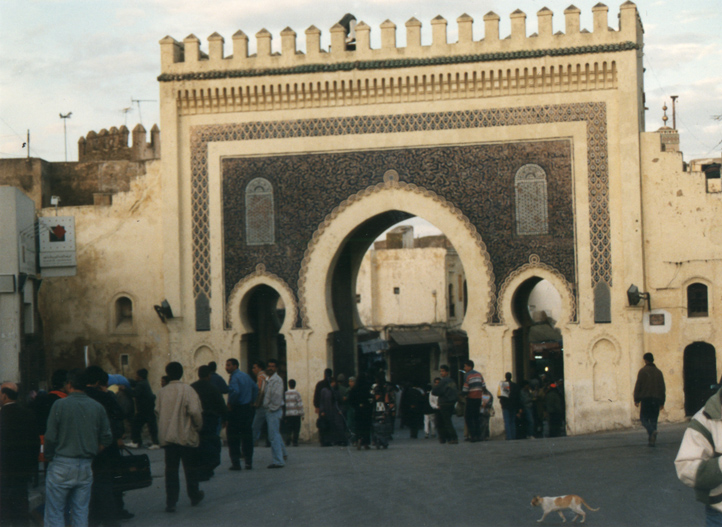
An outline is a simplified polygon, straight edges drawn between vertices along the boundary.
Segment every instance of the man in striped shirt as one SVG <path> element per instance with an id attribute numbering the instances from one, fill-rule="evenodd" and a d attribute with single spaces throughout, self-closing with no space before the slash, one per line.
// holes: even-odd
<path id="1" fill-rule="evenodd" d="M 470 437 L 470 442 L 476 442 L 481 441 L 481 431 L 480 410 L 483 392 L 485 384 L 483 377 L 478 371 L 474 370 L 474 362 L 469 359 L 464 362 L 463 367 L 465 374 L 462 392 L 466 397 L 466 401 L 465 420 Z"/>
<path id="2" fill-rule="evenodd" d="M 296 382 L 293 378 L 288 381 L 289 390 L 285 391 L 285 419 L 288 426 L 288 436 L 286 440 L 286 445 L 298 446 L 299 433 L 301 425 L 301 421 L 304 415 L 304 409 L 302 399 L 300 394 L 296 389 Z"/>

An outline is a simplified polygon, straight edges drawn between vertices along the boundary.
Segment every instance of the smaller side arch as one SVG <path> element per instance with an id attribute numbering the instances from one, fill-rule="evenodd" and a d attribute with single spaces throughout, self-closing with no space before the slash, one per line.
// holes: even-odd
<path id="1" fill-rule="evenodd" d="M 209 343 L 202 343 L 195 346 L 192 357 L 192 363 L 194 367 L 194 370 L 203 365 L 207 365 L 208 363 L 217 359 L 217 353 Z M 194 372 L 188 372 L 185 374 L 187 378 L 195 378 L 195 371 Z"/>
<path id="2" fill-rule="evenodd" d="M 249 291 L 260 285 L 266 285 L 277 291 L 285 305 L 286 313 L 282 326 L 279 333 L 288 334 L 297 318 L 297 303 L 292 290 L 285 282 L 275 274 L 267 272 L 264 264 L 258 264 L 255 271 L 245 277 L 235 285 L 228 299 L 226 311 L 227 316 L 226 327 L 239 334 L 249 333 L 253 331 L 250 322 L 247 318 L 243 303 L 247 300 Z"/>
<path id="3" fill-rule="evenodd" d="M 559 321 L 573 322 L 576 318 L 576 300 L 573 287 L 560 272 L 548 265 L 541 262 L 539 256 L 532 254 L 529 259 L 529 263 L 523 265 L 510 273 L 500 287 L 497 302 L 497 310 L 501 324 L 507 325 L 514 320 L 513 311 L 513 294 L 523 282 L 531 278 L 536 277 L 549 281 L 555 288 L 562 298 L 562 314 Z"/>
<path id="4" fill-rule="evenodd" d="M 609 334 L 604 334 L 599 336 L 590 343 L 589 352 L 591 360 L 593 373 L 593 390 L 594 400 L 598 402 L 616 402 L 619 398 L 619 387 L 617 381 L 617 370 L 621 357 L 621 349 L 617 340 Z"/>

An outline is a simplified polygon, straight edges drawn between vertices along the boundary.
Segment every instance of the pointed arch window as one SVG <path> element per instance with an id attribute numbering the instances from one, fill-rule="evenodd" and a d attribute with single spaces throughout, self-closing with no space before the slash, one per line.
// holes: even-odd
<path id="1" fill-rule="evenodd" d="M 516 234 L 522 236 L 531 235 L 541 235 L 548 234 L 548 214 L 547 181 L 546 172 L 537 164 L 528 164 L 521 167 L 517 172 L 514 179 L 516 204 Z"/>
<path id="2" fill-rule="evenodd" d="M 273 188 L 270 182 L 263 178 L 255 178 L 247 185 L 245 193 L 246 217 L 246 241 L 247 245 L 266 245 L 275 243 L 274 205 L 273 194 Z"/>

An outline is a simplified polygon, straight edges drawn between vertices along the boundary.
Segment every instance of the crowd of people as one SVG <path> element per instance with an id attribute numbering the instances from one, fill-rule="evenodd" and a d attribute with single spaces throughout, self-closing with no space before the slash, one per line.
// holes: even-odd
<path id="1" fill-rule="evenodd" d="M 46 469 L 44 523 L 49 527 L 118 526 L 120 521 L 134 517 L 124 506 L 123 491 L 113 485 L 122 449 L 143 447 L 143 427 L 148 428 L 148 449 L 164 448 L 166 512 L 175 513 L 180 496 L 179 466 L 183 466 L 186 491 L 192 507 L 205 499 L 199 484 L 212 478 L 221 461 L 221 431 L 225 427 L 231 471 L 253 470 L 254 446 L 266 436 L 272 457 L 268 469 L 284 468 L 288 455 L 287 446 L 298 446 L 305 405 L 294 381 L 280 376 L 278 360 L 254 361 L 249 375 L 240 369 L 238 360 L 230 357 L 225 364 L 228 382 L 216 372 L 216 362 L 199 367 L 193 384 L 183 383 L 184 369 L 179 362 L 168 362 L 157 396 L 150 387 L 147 368 L 138 370 L 132 382 L 119 375 L 110 375 L 98 366 L 53 373 L 50 391 L 37 394 L 28 405 L 18 405 L 19 387 L 13 382 L 3 382 L 0 392 L 0 525 L 28 525 L 28 481 L 37 473 L 39 460 Z M 388 381 L 384 368 L 362 372 L 356 377 L 336 376 L 327 368 L 312 395 L 320 444 L 324 447 L 354 445 L 357 449 L 388 448 L 395 432 L 397 417 L 402 428 L 408 428 L 410 438 L 436 438 L 442 445 L 459 443 L 453 416 L 464 417 L 464 441 L 477 442 L 490 440 L 489 421 L 495 414 L 494 397 L 472 359 L 463 362 L 463 379 L 458 387 L 449 365 L 440 365 L 438 377 L 425 387 L 413 382 L 398 386 Z M 565 435 L 564 398 L 561 380 L 535 379 L 516 384 L 508 372 L 496 388 L 507 440 Z M 648 352 L 635 388 L 635 404 L 641 405 L 640 418 L 648 433 L 650 447 L 656 445 L 657 419 L 665 399 L 664 379 Z M 694 485 L 693 469 L 708 455 L 697 435 L 706 437 L 706 429 L 701 424 L 687 433 L 677 461 L 681 479 Z M 720 395 L 706 406 L 718 415 Z M 708 509 L 708 514 L 722 516 L 717 509 Z"/>
<path id="2" fill-rule="evenodd" d="M 325 370 L 323 379 L 317 383 L 314 393 L 313 403 L 317 418 L 316 423 L 321 446 L 347 445 L 351 444 L 359 448 L 387 448 L 393 435 L 397 417 L 401 428 L 408 428 L 410 438 L 417 439 L 422 429 L 425 438 L 437 438 L 441 444 L 458 444 L 459 440 L 452 418 L 456 415 L 464 418 L 464 440 L 471 442 L 488 441 L 491 437 L 489 425 L 491 419 L 496 413 L 494 406 L 495 397 L 489 390 L 480 372 L 476 371 L 472 359 L 463 362 L 463 380 L 458 387 L 449 365 L 440 365 L 440 376 L 424 387 L 414 381 L 399 386 L 389 382 L 383 369 L 362 373 L 346 380 L 342 373 L 335 378 L 331 369 Z M 522 382 L 521 386 L 512 381 L 512 375 L 508 372 L 499 384 L 496 395 L 504 418 L 506 440 L 541 437 L 557 437 L 565 435 L 565 405 L 561 380 L 554 382 L 544 377 Z"/>
<path id="3" fill-rule="evenodd" d="M 187 493 L 192 507 L 205 499 L 199 483 L 210 479 L 221 462 L 221 431 L 225 427 L 232 470 L 240 470 L 243 459 L 246 471 L 253 468 L 254 443 L 265 430 L 271 447 L 272 461 L 267 468 L 283 468 L 288 457 L 286 444 L 298 446 L 300 426 L 304 413 L 303 402 L 293 379 L 288 381 L 288 389 L 278 373 L 278 360 L 258 361 L 252 367 L 253 378 L 239 369 L 239 362 L 232 358 L 226 362 L 227 382 L 216 371 L 215 361 L 197 368 L 198 379 L 190 384 L 183 382 L 184 370 L 179 362 L 168 362 L 157 396 L 150 388 L 147 369 L 139 369 L 132 381 L 120 375 L 110 375 L 98 366 L 53 372 L 50 391 L 32 394 L 28 405 L 18 404 L 19 390 L 14 382 L 3 383 L 0 392 L 0 525 L 23 526 L 31 524 L 27 483 L 38 475 L 38 464 L 43 461 L 45 472 L 45 505 L 39 513 L 47 527 L 117 526 L 134 515 L 125 508 L 122 490 L 115 484 L 122 466 L 123 450 L 146 447 L 150 450 L 163 448 L 165 461 L 166 512 L 175 513 L 180 494 L 179 470 L 182 463 Z M 149 443 L 143 444 L 143 427 L 148 429 Z M 288 437 L 282 438 L 282 422 Z"/>

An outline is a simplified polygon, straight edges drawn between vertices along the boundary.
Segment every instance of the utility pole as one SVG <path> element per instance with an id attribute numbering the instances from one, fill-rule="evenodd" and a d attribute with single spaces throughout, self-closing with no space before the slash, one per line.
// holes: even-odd
<path id="1" fill-rule="evenodd" d="M 71 118 L 72 112 L 68 112 L 65 116 L 61 112 L 59 115 L 62 120 L 63 118 L 64 128 L 64 132 L 65 154 L 65 162 L 69 161 L 68 160 L 67 151 L 67 129 L 66 127 L 67 119 Z"/>
<path id="2" fill-rule="evenodd" d="M 29 128 L 27 131 L 26 140 L 27 154 L 27 158 L 29 161 L 30 157 L 30 137 Z"/>
<path id="3" fill-rule="evenodd" d="M 143 102 L 157 102 L 157 100 L 145 100 L 133 99 L 131 96 L 131 102 L 137 104 L 138 109 L 139 113 L 139 121 L 142 126 L 142 118 L 141 107 L 140 103 Z"/>

